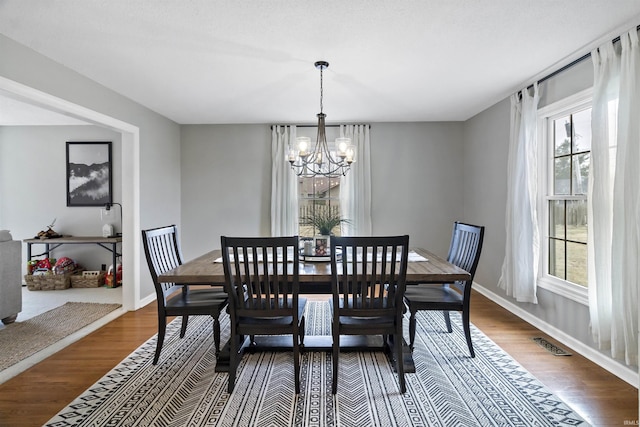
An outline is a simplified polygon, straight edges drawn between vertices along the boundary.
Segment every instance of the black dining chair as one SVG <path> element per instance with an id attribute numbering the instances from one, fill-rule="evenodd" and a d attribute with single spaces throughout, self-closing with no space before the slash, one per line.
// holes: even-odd
<path id="1" fill-rule="evenodd" d="M 231 325 L 228 393 L 232 392 L 235 385 L 237 369 L 242 356 L 241 351 L 247 335 L 252 339 L 257 335 L 292 335 L 295 388 L 296 394 L 300 393 L 300 349 L 303 345 L 305 321 L 304 315 L 307 299 L 299 297 L 299 236 L 287 237 L 244 238 L 221 236 L 222 255 L 225 277 L 225 289 L 229 296 L 229 310 Z"/>
<path id="2" fill-rule="evenodd" d="M 222 310 L 227 304 L 227 296 L 222 287 L 191 289 L 189 285 L 159 282 L 158 277 L 167 271 L 177 267 L 183 263 L 177 235 L 177 229 L 176 225 L 171 225 L 142 231 L 143 246 L 147 262 L 153 281 L 156 293 L 158 313 L 158 335 L 156 349 L 153 364 L 156 365 L 160 356 L 166 332 L 166 317 L 182 316 L 180 338 L 184 337 L 187 329 L 189 316 L 196 315 L 208 315 L 213 317 L 213 332 L 216 355 L 220 352 L 220 329 L 219 316 Z"/>
<path id="3" fill-rule="evenodd" d="M 449 262 L 467 271 L 470 275 L 470 280 L 444 284 L 424 284 L 408 286 L 404 298 L 410 314 L 409 329 L 410 347 L 413 351 L 416 329 L 416 315 L 417 311 L 430 310 L 443 311 L 447 330 L 450 334 L 452 330 L 449 311 L 458 311 L 462 313 L 462 323 L 468 347 L 471 357 L 475 357 L 475 353 L 472 345 L 470 329 L 470 299 L 473 280 L 480 257 L 484 234 L 484 226 L 471 225 L 460 222 L 455 222 L 453 229 L 449 252 L 447 258 Z"/>
<path id="4" fill-rule="evenodd" d="M 384 343 L 393 343 L 393 353 L 401 392 L 405 394 L 406 388 L 402 350 L 403 342 L 402 323 L 405 306 L 403 302 L 406 278 L 409 236 L 360 237 L 331 237 L 332 299 L 329 300 L 332 316 L 332 350 L 333 374 L 332 393 L 336 394 L 337 390 L 340 344 L 340 335 L 382 335 Z"/>

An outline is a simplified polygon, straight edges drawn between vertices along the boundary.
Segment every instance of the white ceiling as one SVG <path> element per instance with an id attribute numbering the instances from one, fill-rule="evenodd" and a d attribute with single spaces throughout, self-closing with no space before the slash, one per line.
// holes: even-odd
<path id="1" fill-rule="evenodd" d="M 466 120 L 545 74 L 640 23 L 640 1 L 636 0 L 348 0 L 243 0 L 0 0 L 0 33 L 181 124 L 212 123 L 313 123 L 319 110 L 319 72 L 312 64 L 319 59 L 331 63 L 324 77 L 324 109 L 328 122 L 432 121 Z"/>

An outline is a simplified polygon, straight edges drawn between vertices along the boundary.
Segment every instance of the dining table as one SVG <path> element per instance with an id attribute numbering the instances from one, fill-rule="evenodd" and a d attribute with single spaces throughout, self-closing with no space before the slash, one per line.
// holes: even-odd
<path id="1" fill-rule="evenodd" d="M 410 251 L 407 265 L 406 282 L 408 286 L 418 286 L 439 283 L 449 283 L 470 280 L 471 276 L 468 272 L 431 252 L 422 248 L 414 248 Z M 158 277 L 158 282 L 177 283 L 187 285 L 200 285 L 223 286 L 225 281 L 224 269 L 221 260 L 222 253 L 220 249 L 215 249 L 165 272 Z M 331 294 L 331 263 L 324 258 L 300 257 L 299 269 L 300 294 L 316 295 Z M 345 336 L 340 338 L 340 346 L 342 350 L 385 349 L 390 357 L 394 355 L 389 350 L 388 343 L 369 337 Z M 250 346 L 252 351 L 268 348 L 274 350 L 290 350 L 292 345 L 290 338 L 273 336 L 255 337 L 255 342 Z M 304 341 L 305 351 L 331 351 L 332 335 L 306 335 Z M 221 372 L 228 371 L 229 347 L 228 342 L 217 357 L 216 371 Z M 416 372 L 411 351 L 406 343 L 403 352 L 406 373 Z M 249 349 L 245 342 L 243 351 Z M 294 268 L 291 262 L 289 268 Z"/>

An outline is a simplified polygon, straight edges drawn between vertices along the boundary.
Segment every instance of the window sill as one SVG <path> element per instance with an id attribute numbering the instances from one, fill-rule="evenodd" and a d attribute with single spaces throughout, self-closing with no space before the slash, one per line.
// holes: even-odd
<path id="1" fill-rule="evenodd" d="M 566 298 L 570 299 L 586 306 L 588 306 L 588 290 L 587 288 L 554 278 L 550 276 L 546 276 L 539 279 L 537 285 L 541 288 L 549 291 Z"/>

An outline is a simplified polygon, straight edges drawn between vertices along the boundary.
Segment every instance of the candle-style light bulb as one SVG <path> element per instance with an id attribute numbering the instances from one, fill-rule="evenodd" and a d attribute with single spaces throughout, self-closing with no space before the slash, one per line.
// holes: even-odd
<path id="1" fill-rule="evenodd" d="M 342 137 L 340 138 L 336 138 L 335 143 L 337 151 L 337 156 L 343 159 L 346 157 L 347 150 L 348 148 L 351 144 L 351 139 L 349 138 Z"/>
<path id="2" fill-rule="evenodd" d="M 299 155 L 300 157 L 304 157 L 308 156 L 309 152 L 310 142 L 310 138 L 308 137 L 298 137 L 296 138 L 298 147 Z"/>

